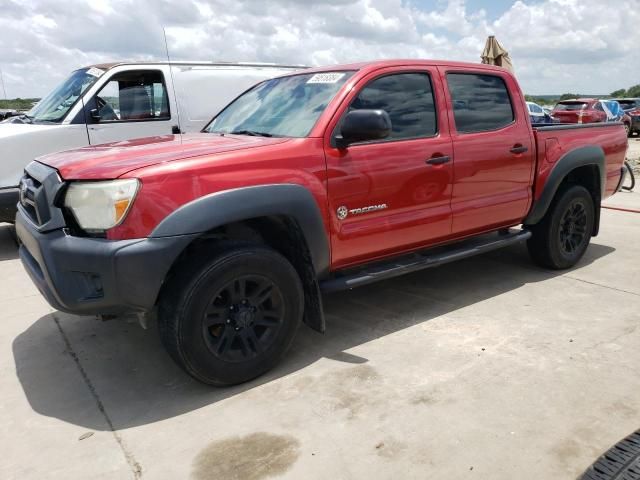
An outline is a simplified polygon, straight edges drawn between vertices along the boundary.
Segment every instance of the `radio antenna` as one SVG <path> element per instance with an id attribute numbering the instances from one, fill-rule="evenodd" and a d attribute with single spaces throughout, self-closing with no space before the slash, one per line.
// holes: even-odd
<path id="1" fill-rule="evenodd" d="M 173 93 L 175 102 L 177 121 L 178 121 L 177 132 L 175 131 L 172 133 L 178 133 L 182 136 L 180 109 L 177 95 L 176 94 L 176 90 L 172 67 L 170 57 L 168 46 L 166 31 L 163 25 L 162 29 L 164 38 L 165 50 L 167 58 Z"/>

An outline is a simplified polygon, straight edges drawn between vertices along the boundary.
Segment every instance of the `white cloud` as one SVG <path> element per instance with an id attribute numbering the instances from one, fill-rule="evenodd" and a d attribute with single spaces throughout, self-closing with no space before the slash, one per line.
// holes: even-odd
<path id="1" fill-rule="evenodd" d="M 166 27 L 172 59 L 267 61 L 290 63 L 323 64 L 382 58 L 440 58 L 477 62 L 487 35 L 493 33 L 510 52 L 524 90 L 534 94 L 567 92 L 604 93 L 640 82 L 640 37 L 638 0 L 607 2 L 600 0 L 557 0 L 517 1 L 493 22 L 489 20 L 484 10 L 471 11 L 463 0 L 440 1 L 436 9 L 429 11 L 419 8 L 415 0 L 273 0 L 267 3 L 262 0 L 184 0 L 178 3 L 168 0 L 67 0 L 0 0 L 0 62 L 9 96 L 41 96 L 73 70 L 83 65 L 121 59 L 160 59 L 165 57 L 162 26 Z"/>

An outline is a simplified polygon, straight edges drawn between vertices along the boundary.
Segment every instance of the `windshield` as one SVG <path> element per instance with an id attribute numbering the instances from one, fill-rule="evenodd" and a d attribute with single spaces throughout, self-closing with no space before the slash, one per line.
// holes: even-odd
<path id="1" fill-rule="evenodd" d="M 578 111 L 586 108 L 587 104 L 586 103 L 578 102 L 573 102 L 569 103 L 559 103 L 555 106 L 555 110 L 558 111 Z"/>
<path id="2" fill-rule="evenodd" d="M 69 110 L 76 102 L 82 93 L 96 81 L 102 71 L 95 68 L 90 69 L 83 69 L 73 72 L 70 77 L 57 87 L 37 104 L 27 115 L 34 122 L 50 122 L 61 123 Z"/>
<path id="3" fill-rule="evenodd" d="M 297 137 L 304 137 L 308 135 L 319 117 L 336 93 L 354 72 L 326 72 L 314 74 L 303 74 L 277 78 L 262 82 L 236 99 L 223 110 L 203 131 L 211 133 L 234 133 L 251 135 Z"/>

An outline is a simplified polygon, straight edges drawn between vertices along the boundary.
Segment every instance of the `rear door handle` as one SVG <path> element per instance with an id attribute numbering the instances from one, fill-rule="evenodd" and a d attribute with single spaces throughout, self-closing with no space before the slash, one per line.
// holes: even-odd
<path id="1" fill-rule="evenodd" d="M 524 153 L 528 151 L 528 148 L 525 146 L 519 145 L 515 145 L 514 147 L 510 149 L 510 152 L 514 154 L 519 154 Z"/>
<path id="2" fill-rule="evenodd" d="M 438 157 L 433 157 L 425 161 L 427 165 L 440 165 L 446 163 L 447 163 L 451 160 L 449 156 L 436 156 Z"/>

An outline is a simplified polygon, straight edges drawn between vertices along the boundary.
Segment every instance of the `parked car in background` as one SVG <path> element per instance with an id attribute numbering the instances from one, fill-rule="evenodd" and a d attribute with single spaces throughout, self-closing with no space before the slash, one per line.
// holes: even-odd
<path id="1" fill-rule="evenodd" d="M 560 123 L 590 123 L 605 122 L 607 119 L 607 115 L 602 105 L 598 99 L 590 98 L 581 98 L 561 101 L 557 103 L 553 110 L 553 115 Z"/>
<path id="2" fill-rule="evenodd" d="M 526 102 L 527 107 L 531 123 L 534 124 L 548 124 L 555 123 L 555 119 L 549 113 L 545 112 L 544 108 L 537 104 L 533 102 Z"/>
<path id="3" fill-rule="evenodd" d="M 0 121 L 4 120 L 10 117 L 17 115 L 19 113 L 15 110 L 9 109 L 0 109 Z"/>
<path id="4" fill-rule="evenodd" d="M 228 104 L 201 133 L 157 137 L 49 155 L 28 164 L 21 182 L 22 198 L 16 220 L 20 259 L 32 279 L 53 308 L 75 314 L 114 314 L 136 311 L 143 323 L 157 315 L 159 333 L 168 352 L 185 371 L 202 382 L 223 386 L 249 380 L 271 369 L 286 353 L 301 322 L 321 332 L 325 329 L 321 292 L 345 290 L 526 241 L 533 260 L 548 269 L 567 269 L 578 262 L 599 230 L 601 201 L 619 190 L 628 141 L 620 124 L 532 126 L 516 76 L 499 66 L 441 61 L 393 60 L 319 68 L 263 81 Z"/>
<path id="5" fill-rule="evenodd" d="M 629 116 L 631 120 L 631 124 L 630 135 L 636 133 L 640 134 L 640 98 L 626 98 L 622 99 L 617 99 L 618 102 Z"/>
<path id="6" fill-rule="evenodd" d="M 124 62 L 90 66 L 75 71 L 61 84 L 27 113 L 0 123 L 0 222 L 14 220 L 19 196 L 18 185 L 25 166 L 33 159 L 45 154 L 91 145 L 184 132 L 198 132 L 215 114 L 243 91 L 262 80 L 298 70 L 305 67 L 268 64 L 193 62 Z"/>
<path id="7" fill-rule="evenodd" d="M 621 105 L 617 100 L 600 100 L 607 114 L 607 121 L 612 122 L 618 121 L 623 123 L 628 136 L 631 136 L 631 127 L 632 121 L 630 116 L 626 113 Z"/>

